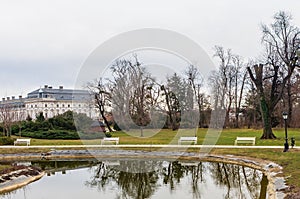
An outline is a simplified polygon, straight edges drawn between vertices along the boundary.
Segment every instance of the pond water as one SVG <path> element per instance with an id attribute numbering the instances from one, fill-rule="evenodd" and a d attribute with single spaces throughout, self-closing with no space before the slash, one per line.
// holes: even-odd
<path id="1" fill-rule="evenodd" d="M 31 164 L 43 168 L 48 173 L 41 179 L 13 192 L 0 195 L 1 199 L 95 199 L 103 198 L 108 199 L 142 199 L 146 198 L 161 199 L 161 198 L 168 199 L 201 199 L 205 198 L 210 199 L 221 199 L 226 198 L 230 199 L 241 198 L 257 198 L 261 199 L 266 198 L 266 192 L 268 181 L 261 171 L 242 166 L 222 163 L 206 162 L 185 162 L 177 161 L 128 159 L 129 160 L 103 160 L 102 162 L 84 161 L 44 161 L 28 162 L 25 164 Z"/>

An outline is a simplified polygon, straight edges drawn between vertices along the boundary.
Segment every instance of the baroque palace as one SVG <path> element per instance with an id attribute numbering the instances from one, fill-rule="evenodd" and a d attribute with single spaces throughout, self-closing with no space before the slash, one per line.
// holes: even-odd
<path id="1" fill-rule="evenodd" d="M 13 120 L 16 121 L 25 120 L 28 116 L 35 119 L 38 114 L 42 112 L 45 118 L 50 118 L 59 114 L 61 114 L 67 111 L 73 111 L 77 113 L 83 113 L 92 118 L 96 118 L 100 116 L 99 115 L 92 101 L 93 97 L 87 90 L 82 90 L 64 89 L 62 85 L 55 89 L 51 86 L 45 85 L 44 87 L 35 90 L 27 94 L 27 97 L 20 96 L 17 98 L 13 97 L 15 96 L 3 98 L 0 102 L 0 112 L 2 112 L 2 115 L 7 115 L 8 113 L 13 116 Z"/>

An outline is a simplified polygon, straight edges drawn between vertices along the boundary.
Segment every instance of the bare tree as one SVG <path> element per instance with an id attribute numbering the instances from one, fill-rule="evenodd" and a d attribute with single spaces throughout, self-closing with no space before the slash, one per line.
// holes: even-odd
<path id="1" fill-rule="evenodd" d="M 261 110 L 264 127 L 262 139 L 271 139 L 276 138 L 272 130 L 272 117 L 276 106 L 280 100 L 282 98 L 285 86 L 289 86 L 288 84 L 295 68 L 299 66 L 297 55 L 297 51 L 299 51 L 300 33 L 299 29 L 291 24 L 291 15 L 285 12 L 280 11 L 274 15 L 274 21 L 270 26 L 264 25 L 262 27 L 263 36 L 262 41 L 266 48 L 265 59 L 266 64 L 255 65 L 251 68 L 247 68 L 251 79 L 255 85 L 260 97 Z M 289 108 L 289 114 L 291 119 L 291 108 Z"/>
<path id="2" fill-rule="evenodd" d="M 132 96 L 132 92 L 133 86 L 130 81 L 128 72 L 129 62 L 128 60 L 122 59 L 124 60 L 119 59 L 114 62 L 114 63 L 111 67 L 112 74 L 112 78 L 114 78 L 110 81 L 110 85 L 112 93 L 112 103 L 114 114 L 114 119 L 119 127 L 124 130 L 129 130 L 130 126 L 130 123 L 131 119 L 129 113 L 129 108 L 130 96 Z"/>
<path id="3" fill-rule="evenodd" d="M 203 84 L 203 80 L 198 69 L 198 68 L 193 65 L 190 65 L 187 70 L 186 72 L 187 78 L 188 76 L 188 81 L 191 86 L 193 90 L 195 99 L 198 107 L 199 117 L 199 127 L 202 127 L 202 123 L 203 123 L 201 120 L 202 117 L 201 117 L 203 109 L 203 93 L 201 93 L 201 88 Z"/>
<path id="4" fill-rule="evenodd" d="M 19 128 L 19 137 L 23 136 L 22 135 L 22 120 L 23 122 L 26 118 L 24 117 L 26 116 L 25 105 L 22 99 L 21 101 L 18 105 L 16 109 L 15 108 L 14 120 L 18 126 Z"/>
<path id="5" fill-rule="evenodd" d="M 218 70 L 213 72 L 209 78 L 210 83 L 213 89 L 215 105 L 215 109 L 219 108 L 226 109 L 225 126 L 228 126 L 229 122 L 229 115 L 234 97 L 233 87 L 234 85 L 234 68 L 232 64 L 233 55 L 230 49 L 226 50 L 222 47 L 218 46 L 215 46 L 215 54 L 214 56 L 218 58 L 220 61 L 219 69 Z"/>
<path id="6" fill-rule="evenodd" d="M 232 61 L 234 69 L 234 104 L 235 122 L 234 127 L 237 128 L 239 128 L 239 115 L 241 110 L 242 100 L 244 96 L 244 89 L 245 83 L 247 76 L 247 71 L 245 70 L 242 58 L 238 55 L 234 55 L 232 59 Z"/>
<path id="7" fill-rule="evenodd" d="M 4 135 L 10 137 L 11 135 L 11 127 L 14 121 L 15 115 L 14 108 L 12 104 L 8 103 L 3 103 L 1 104 L 0 105 L 0 122 L 1 120 L 3 124 L 4 134 Z"/>
<path id="8" fill-rule="evenodd" d="M 135 125 L 139 126 L 141 131 L 141 137 L 143 137 L 143 128 L 150 123 L 151 119 L 151 109 L 156 105 L 158 98 L 159 93 L 158 86 L 154 84 L 154 80 L 151 76 L 142 65 L 139 61 L 136 55 L 133 55 L 133 60 L 127 59 L 121 60 L 117 60 L 111 67 L 114 79 L 111 81 L 112 87 L 112 99 L 114 106 L 115 111 L 118 113 L 116 116 L 119 122 L 121 122 L 121 126 L 127 126 L 128 130 L 131 118 Z"/>
<path id="9" fill-rule="evenodd" d="M 143 137 L 143 127 L 149 124 L 151 120 L 150 117 L 151 106 L 153 102 L 153 98 L 151 90 L 153 89 L 153 78 L 146 72 L 145 68 L 142 67 L 137 58 L 136 56 L 135 58 L 135 62 L 133 63 L 129 62 L 129 76 L 134 88 L 135 88 L 132 93 L 133 93 L 130 100 L 130 107 L 129 112 L 132 118 L 137 125 L 140 126 L 141 133 L 141 137 Z"/>
<path id="10" fill-rule="evenodd" d="M 178 129 L 178 126 L 176 120 L 176 111 L 177 113 L 176 107 L 178 106 L 173 106 L 177 104 L 178 99 L 177 99 L 175 94 L 171 91 L 170 92 L 170 88 L 163 85 L 161 85 L 161 89 L 163 92 L 162 94 L 165 98 L 165 103 L 162 105 L 167 109 L 166 111 L 168 116 L 170 128 L 171 126 L 172 130 L 174 130 Z"/>
<path id="11" fill-rule="evenodd" d="M 246 86 L 248 86 L 246 95 L 245 96 L 245 109 L 244 111 L 246 115 L 246 120 L 247 128 L 251 128 L 253 125 L 257 128 L 261 126 L 258 122 L 261 114 L 260 105 L 260 101 L 259 97 L 255 88 L 255 86 L 251 80 L 248 80 Z"/>
<path id="12" fill-rule="evenodd" d="M 111 94 L 107 86 L 108 85 L 105 85 L 102 78 L 101 78 L 94 83 L 90 83 L 88 86 L 92 93 L 95 98 L 94 97 L 95 103 L 95 104 L 103 120 L 109 131 L 110 132 L 112 132 L 112 128 L 111 128 L 109 123 L 106 117 L 107 112 L 108 113 L 107 109 L 111 106 Z"/>

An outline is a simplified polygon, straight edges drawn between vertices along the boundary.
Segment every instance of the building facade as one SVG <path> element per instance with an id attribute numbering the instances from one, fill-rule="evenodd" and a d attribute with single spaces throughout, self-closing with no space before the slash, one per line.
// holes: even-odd
<path id="1" fill-rule="evenodd" d="M 77 113 L 83 113 L 92 118 L 99 118 L 99 115 L 93 103 L 93 96 L 86 90 L 82 90 L 64 89 L 62 85 L 56 89 L 50 86 L 46 85 L 42 88 L 40 88 L 28 93 L 26 99 L 21 96 L 17 99 L 13 96 L 13 97 L 2 98 L 2 100 L 0 103 L 0 117 L 2 111 L 2 117 L 10 111 L 12 117 L 14 121 L 25 120 L 28 116 L 35 119 L 38 114 L 42 112 L 45 118 L 50 118 L 68 111 L 73 111 Z"/>

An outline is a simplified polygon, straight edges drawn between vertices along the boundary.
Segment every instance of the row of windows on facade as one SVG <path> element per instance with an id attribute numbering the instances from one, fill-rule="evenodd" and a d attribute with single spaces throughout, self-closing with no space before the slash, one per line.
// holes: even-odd
<path id="1" fill-rule="evenodd" d="M 33 108 L 33 107 L 37 108 L 37 105 L 33 105 L 35 106 L 31 105 L 30 107 Z M 69 108 L 72 106 L 69 104 L 66 106 Z M 45 103 L 44 107 L 48 107 L 47 103 L 46 105 Z M 65 104 L 62 104 L 62 107 L 65 107 Z M 80 108 L 81 106 L 79 103 L 78 107 Z M 59 104 L 57 104 L 56 107 L 59 107 Z M 28 106 L 29 108 L 29 104 Z"/>

